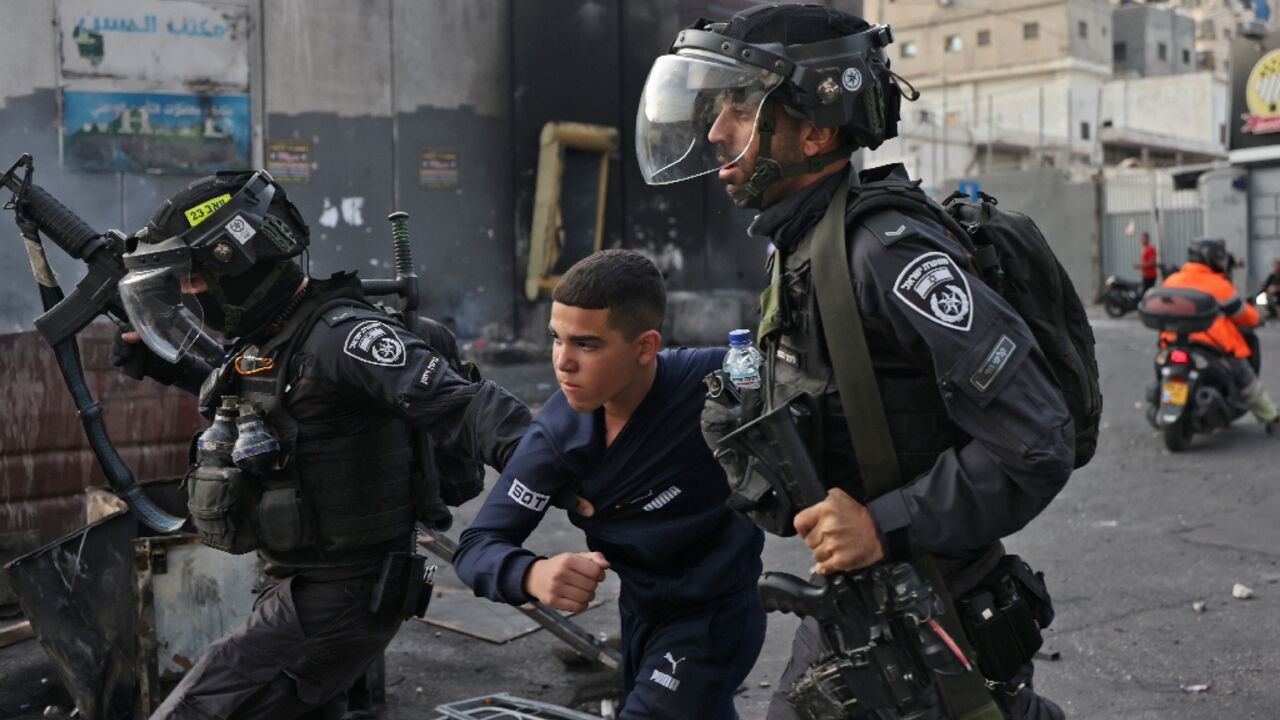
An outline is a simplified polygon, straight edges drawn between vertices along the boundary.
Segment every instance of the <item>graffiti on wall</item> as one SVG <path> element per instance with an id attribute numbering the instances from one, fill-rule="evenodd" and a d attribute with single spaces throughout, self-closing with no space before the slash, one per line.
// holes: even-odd
<path id="1" fill-rule="evenodd" d="M 90 0 L 58 0 L 60 77 L 63 100 L 63 152 L 65 166 L 85 171 L 145 172 L 199 174 L 250 165 L 251 122 L 249 96 L 248 11 L 243 7 L 177 0 L 117 0 L 108 5 Z"/>

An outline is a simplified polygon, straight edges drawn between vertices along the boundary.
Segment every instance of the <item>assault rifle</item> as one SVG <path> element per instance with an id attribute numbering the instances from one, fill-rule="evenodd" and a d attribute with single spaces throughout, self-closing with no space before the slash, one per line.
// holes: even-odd
<path id="1" fill-rule="evenodd" d="M 820 579 L 816 585 L 784 572 L 767 572 L 759 579 L 759 591 L 764 609 L 814 618 L 820 625 L 830 650 L 808 669 L 789 692 L 788 702 L 806 720 L 836 720 L 887 709 L 903 720 L 927 719 L 935 702 L 933 673 L 956 673 L 969 669 L 968 659 L 935 619 L 944 612 L 942 600 L 909 563 L 879 563 L 860 571 L 833 574 Z M 720 439 L 721 449 L 739 453 L 749 470 L 765 477 L 775 493 L 787 499 L 794 508 L 803 509 L 822 501 L 828 495 L 798 429 L 796 416 L 806 412 L 800 405 L 791 401 L 756 418 Z M 710 397 L 732 404 L 732 386 L 720 372 L 707 377 Z"/>

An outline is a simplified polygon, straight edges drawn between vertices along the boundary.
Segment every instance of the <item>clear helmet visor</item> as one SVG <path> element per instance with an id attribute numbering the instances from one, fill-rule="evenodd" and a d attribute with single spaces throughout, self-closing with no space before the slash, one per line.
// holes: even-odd
<path id="1" fill-rule="evenodd" d="M 212 340 L 204 333 L 203 314 L 198 304 L 191 299 L 191 266 L 189 262 L 171 266 L 155 267 L 132 270 L 120 281 L 118 288 L 123 307 L 131 323 L 145 345 L 165 361 L 175 363 L 194 348 L 204 350 Z"/>
<path id="2" fill-rule="evenodd" d="M 763 69 L 737 63 L 727 58 L 703 51 L 683 51 L 660 57 L 652 67 L 640 99 L 636 127 L 636 152 L 641 173 L 649 185 L 667 184 L 707 174 L 737 163 L 753 143 L 760 112 L 767 97 L 783 80 L 782 76 Z"/>

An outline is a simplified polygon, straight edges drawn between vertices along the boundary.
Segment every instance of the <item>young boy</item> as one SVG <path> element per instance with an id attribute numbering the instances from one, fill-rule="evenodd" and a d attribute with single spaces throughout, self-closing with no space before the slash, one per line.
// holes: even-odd
<path id="1" fill-rule="evenodd" d="M 756 592 L 763 536 L 750 522 L 727 507 L 728 483 L 701 436 L 699 420 L 704 398 L 703 376 L 721 366 L 725 349 L 662 349 L 661 327 L 666 303 L 663 279 L 654 264 L 635 252 L 609 249 L 574 264 L 554 290 L 550 324 L 554 366 L 560 386 L 530 427 L 474 522 L 462 535 L 454 562 L 458 576 L 480 596 L 517 605 L 534 598 L 566 612 L 586 609 L 609 568 L 619 575 L 626 700 L 619 718 L 736 719 L 732 696 L 758 657 L 765 631 L 765 615 Z M 520 546 L 541 520 L 553 498 L 575 497 L 569 520 L 586 533 L 588 552 L 542 557 Z"/>

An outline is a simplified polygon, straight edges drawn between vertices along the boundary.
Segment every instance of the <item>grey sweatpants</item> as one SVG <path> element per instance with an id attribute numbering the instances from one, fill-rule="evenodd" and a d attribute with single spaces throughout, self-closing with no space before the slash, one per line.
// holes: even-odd
<path id="1" fill-rule="evenodd" d="M 301 577 L 293 577 L 277 582 L 262 593 L 245 623 L 214 643 L 152 715 L 152 720 L 259 720 L 283 720 L 302 717 L 338 720 L 346 709 L 346 691 L 384 651 L 401 624 L 401 619 L 375 617 L 368 609 L 374 577 L 324 581 Z"/>

